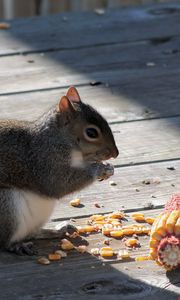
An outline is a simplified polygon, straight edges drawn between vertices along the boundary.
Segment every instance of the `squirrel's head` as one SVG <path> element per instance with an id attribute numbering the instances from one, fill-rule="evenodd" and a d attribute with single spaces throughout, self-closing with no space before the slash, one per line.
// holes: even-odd
<path id="1" fill-rule="evenodd" d="M 83 160 L 91 162 L 97 162 L 117 157 L 119 153 L 115 143 L 113 135 L 111 130 L 106 120 L 93 108 L 89 105 L 85 104 L 81 101 L 80 97 L 75 87 L 70 87 L 66 95 L 61 98 L 57 109 L 60 114 L 63 126 L 67 128 L 70 132 L 73 139 L 76 139 L 75 143 L 77 144 L 82 156 L 83 156 Z"/>

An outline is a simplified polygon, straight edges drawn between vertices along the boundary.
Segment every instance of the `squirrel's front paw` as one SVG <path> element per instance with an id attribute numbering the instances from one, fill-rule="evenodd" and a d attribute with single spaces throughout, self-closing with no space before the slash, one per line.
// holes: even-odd
<path id="1" fill-rule="evenodd" d="M 97 179 L 100 181 L 107 179 L 113 175 L 114 173 L 114 169 L 113 165 L 109 164 L 99 164 L 98 166 L 98 170 Z"/>

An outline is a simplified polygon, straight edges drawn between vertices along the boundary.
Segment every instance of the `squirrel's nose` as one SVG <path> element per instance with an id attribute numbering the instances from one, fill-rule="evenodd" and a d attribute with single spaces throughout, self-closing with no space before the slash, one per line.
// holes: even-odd
<path id="1" fill-rule="evenodd" d="M 119 154 L 119 152 L 116 146 L 112 149 L 111 154 L 113 158 L 116 158 Z"/>

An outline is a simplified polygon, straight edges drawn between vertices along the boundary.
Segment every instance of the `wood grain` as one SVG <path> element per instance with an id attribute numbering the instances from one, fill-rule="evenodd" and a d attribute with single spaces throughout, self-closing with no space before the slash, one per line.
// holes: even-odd
<path id="1" fill-rule="evenodd" d="M 99 112 L 111 123 L 145 119 L 154 118 L 175 116 L 180 115 L 179 86 L 177 81 L 180 80 L 180 76 L 168 74 L 170 75 L 166 77 L 166 83 L 171 81 L 171 83 L 163 85 L 163 75 L 159 81 L 155 76 L 139 80 L 134 79 L 117 86 L 103 86 L 105 85 L 94 86 L 86 85 L 88 86 L 77 87 L 82 99 L 82 100 L 98 109 Z M 66 94 L 67 88 L 60 88 L 60 89 L 9 95 L 7 96 L 0 96 L 0 103 L 1 107 L 0 114 L 0 119 L 5 119 L 9 118 L 14 119 L 30 120 L 31 121 L 36 119 L 54 105 L 57 104 L 62 95 Z"/>
<path id="2" fill-rule="evenodd" d="M 59 219 L 60 220 L 72 218 L 79 216 L 85 216 L 97 213 L 104 213 L 120 209 L 127 211 L 131 210 L 141 210 L 145 207 L 153 206 L 158 207 L 164 205 L 172 194 L 180 190 L 180 161 L 174 161 L 170 162 L 167 162 L 126 167 L 116 168 L 114 176 L 112 178 L 117 185 L 115 186 L 110 186 L 109 181 L 99 182 L 95 183 L 89 187 L 79 192 L 73 194 L 60 200 L 52 216 L 53 220 Z M 77 197 L 81 199 L 83 207 L 79 208 L 72 207 L 69 205 L 69 201 Z M 166 169 L 171 166 L 172 166 L 176 169 L 173 171 Z M 144 184 L 143 180 L 149 180 L 150 184 Z M 95 207 L 94 203 L 99 203 L 100 208 Z"/>
<path id="3" fill-rule="evenodd" d="M 82 48 L 78 50 L 78 56 L 80 59 L 77 58 L 77 50 L 73 50 L 55 51 L 46 53 L 42 56 L 36 53 L 35 54 L 1 57 L 0 82 L 0 94 L 5 94 L 36 90 L 49 89 L 63 87 L 74 84 L 79 85 L 88 84 L 93 81 L 97 80 L 110 85 L 127 86 L 135 81 L 139 84 L 146 79 L 151 89 L 151 84 L 156 80 L 161 87 L 166 82 L 169 87 L 174 87 L 174 82 L 179 82 L 179 70 L 178 65 L 180 49 L 179 48 L 179 37 L 157 45 L 147 42 L 136 43 L 129 45 L 124 44 L 110 45 L 104 45 L 97 47 Z"/>
<path id="4" fill-rule="evenodd" d="M 74 250 L 69 252 L 68 257 L 58 262 L 54 262 L 47 266 L 38 265 L 36 261 L 37 257 L 20 257 L 1 252 L 0 261 L 1 272 L 0 273 L 2 299 L 6 299 L 10 300 L 15 295 L 20 299 L 28 300 L 42 297 L 45 299 L 76 299 L 93 296 L 93 299 L 107 299 L 106 296 L 116 299 L 122 296 L 129 300 L 133 297 L 141 299 L 159 299 L 160 295 L 165 299 L 176 299 L 179 292 L 177 276 L 179 272 L 172 273 L 167 277 L 164 269 L 156 265 L 153 261 L 135 262 L 134 258 L 139 255 L 144 255 L 148 253 L 148 240 L 144 236 L 140 237 L 141 246 L 138 250 L 131 253 L 132 259 L 128 261 L 120 261 L 115 258 L 108 260 L 94 257 L 88 253 L 92 247 L 102 247 L 104 238 L 99 234 L 92 234 L 85 238 L 89 244 L 86 254 L 79 254 Z M 46 255 L 56 249 L 59 240 L 40 240 L 35 242 L 39 251 L 39 255 Z M 113 249 L 124 249 L 124 243 L 120 240 L 113 239 L 112 244 Z M 74 240 L 75 246 L 84 243 L 85 241 Z M 81 225 L 85 220 L 84 218 L 78 220 Z M 147 211 L 147 215 L 153 215 L 152 211 Z M 176 287 L 172 291 L 171 286 L 175 283 Z M 157 214 L 158 210 L 153 213 Z"/>
<path id="5" fill-rule="evenodd" d="M 133 8 L 128 8 L 107 10 L 105 14 L 99 15 L 93 12 L 73 13 L 67 13 L 59 15 L 55 15 L 44 17 L 36 17 L 11 21 L 11 28 L 5 32 L 0 30 L 0 55 L 7 55 L 17 53 L 24 53 L 34 51 L 41 51 L 48 50 L 86 47 L 90 45 L 112 44 L 119 42 L 133 42 L 139 40 L 155 39 L 161 40 L 170 36 L 175 36 L 180 34 L 180 30 L 178 25 L 179 19 L 179 3 L 165 3 L 163 4 L 153 4 L 155 5 Z"/>

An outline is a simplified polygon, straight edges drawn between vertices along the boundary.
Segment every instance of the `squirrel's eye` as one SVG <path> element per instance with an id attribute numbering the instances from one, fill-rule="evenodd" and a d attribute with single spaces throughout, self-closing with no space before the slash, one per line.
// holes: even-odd
<path id="1" fill-rule="evenodd" d="M 93 127 L 87 127 L 85 130 L 85 136 L 87 140 L 96 140 L 99 136 L 99 130 L 97 128 Z"/>

